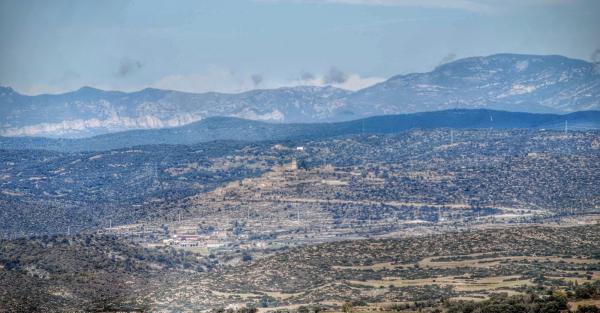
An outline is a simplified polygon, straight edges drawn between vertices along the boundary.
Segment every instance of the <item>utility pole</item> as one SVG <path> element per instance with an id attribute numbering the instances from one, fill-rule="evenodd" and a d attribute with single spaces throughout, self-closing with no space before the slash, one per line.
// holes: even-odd
<path id="1" fill-rule="evenodd" d="M 565 120 L 564 132 L 566 136 L 568 132 L 568 122 L 569 121 Z"/>
<path id="2" fill-rule="evenodd" d="M 452 128 L 450 133 L 451 137 L 451 144 L 453 144 L 453 130 Z"/>

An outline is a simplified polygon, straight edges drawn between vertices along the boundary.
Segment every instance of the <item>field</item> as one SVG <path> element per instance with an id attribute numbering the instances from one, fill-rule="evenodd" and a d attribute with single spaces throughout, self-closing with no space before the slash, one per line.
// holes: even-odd
<path id="1" fill-rule="evenodd" d="M 600 226 L 582 226 L 578 227 L 531 227 L 459 232 L 395 239 L 357 240 L 304 246 L 287 250 L 246 263 L 187 278 L 183 287 L 171 286 L 174 290 L 157 292 L 153 297 L 172 297 L 186 291 L 184 298 L 179 297 L 176 308 L 181 309 L 209 305 L 241 307 L 253 303 L 266 311 L 303 306 L 318 305 L 334 310 L 344 303 L 353 301 L 360 309 L 385 308 L 393 305 L 423 303 L 428 307 L 436 307 L 447 301 L 469 300 L 485 300 L 496 294 L 523 295 L 548 288 L 569 289 L 578 284 L 592 283 L 600 278 L 600 246 L 594 238 L 600 233 Z"/>

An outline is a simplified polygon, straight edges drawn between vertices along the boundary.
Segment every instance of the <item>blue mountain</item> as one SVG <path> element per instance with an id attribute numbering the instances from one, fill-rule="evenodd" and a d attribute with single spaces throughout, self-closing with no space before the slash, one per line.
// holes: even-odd
<path id="1" fill-rule="evenodd" d="M 105 91 L 88 87 L 64 94 L 29 96 L 19 94 L 10 88 L 0 87 L 0 136 L 85 137 L 134 129 L 147 129 L 177 127 L 215 116 L 222 116 L 281 123 L 307 123 L 347 121 L 371 116 L 423 112 L 459 108 L 482 108 L 511 111 L 541 113 L 565 113 L 589 110 L 600 110 L 600 69 L 594 63 L 558 56 L 497 54 L 492 56 L 466 58 L 442 65 L 429 72 L 395 76 L 381 83 L 353 92 L 331 87 L 290 87 L 275 89 L 254 90 L 236 94 L 216 93 L 212 92 L 197 94 L 149 88 L 136 92 Z"/>

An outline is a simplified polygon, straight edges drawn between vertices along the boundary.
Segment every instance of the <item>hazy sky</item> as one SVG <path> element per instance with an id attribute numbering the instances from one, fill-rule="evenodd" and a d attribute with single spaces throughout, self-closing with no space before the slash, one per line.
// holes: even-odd
<path id="1" fill-rule="evenodd" d="M 77 89 L 83 85 L 128 91 L 151 87 L 201 92 L 211 90 L 227 92 L 301 84 L 331 84 L 351 89 L 357 89 L 397 74 L 431 70 L 442 62 L 457 58 L 507 52 L 535 54 L 558 54 L 589 60 L 596 49 L 600 48 L 600 0 L 516 0 L 494 1 L 458 0 L 321 0 L 175 1 L 59 1 L 0 0 L 0 85 L 10 86 L 25 94 L 54 93 Z"/>

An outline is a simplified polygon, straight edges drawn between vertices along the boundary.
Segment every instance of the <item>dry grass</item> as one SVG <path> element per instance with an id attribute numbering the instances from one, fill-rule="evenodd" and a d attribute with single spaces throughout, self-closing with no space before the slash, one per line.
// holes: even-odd
<path id="1" fill-rule="evenodd" d="M 538 257 L 528 256 L 509 256 L 505 257 L 482 258 L 456 261 L 435 261 L 440 257 L 431 257 L 420 260 L 419 265 L 423 267 L 446 269 L 451 268 L 463 267 L 486 268 L 494 266 L 502 263 L 511 262 L 521 262 L 525 261 L 530 262 L 545 262 L 560 263 L 562 262 L 572 264 L 598 264 L 600 260 L 573 258 L 550 257 L 544 256 Z M 470 256 L 480 256 L 480 254 L 467 255 Z"/>
<path id="2" fill-rule="evenodd" d="M 395 287 L 424 286 L 428 285 L 451 286 L 455 288 L 455 290 L 469 292 L 469 291 L 494 290 L 504 288 L 513 288 L 525 285 L 534 285 L 530 280 L 519 279 L 520 276 L 515 275 L 513 276 L 503 276 L 480 278 L 474 279 L 466 277 L 461 277 L 447 276 L 434 278 L 420 279 L 403 279 L 389 278 L 381 280 L 353 281 L 349 282 L 353 284 L 374 287 L 387 287 L 391 285 Z"/>
<path id="3" fill-rule="evenodd" d="M 584 300 L 581 300 L 577 301 L 569 302 L 569 306 L 571 310 L 576 310 L 579 306 L 586 305 L 593 305 L 600 308 L 600 299 L 588 299 Z"/>

